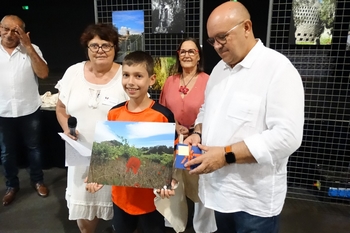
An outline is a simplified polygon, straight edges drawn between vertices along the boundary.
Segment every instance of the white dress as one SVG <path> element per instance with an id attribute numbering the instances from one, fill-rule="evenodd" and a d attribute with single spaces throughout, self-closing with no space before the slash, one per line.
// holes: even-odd
<path id="1" fill-rule="evenodd" d="M 74 65 L 68 68 L 63 77 L 56 86 L 60 93 L 59 98 L 66 107 L 66 113 L 77 118 L 77 126 L 76 128 L 79 132 L 79 140 L 82 144 L 91 149 L 93 143 L 95 126 L 97 121 L 103 120 L 107 120 L 108 111 L 114 106 L 128 99 L 127 95 L 124 91 L 121 83 L 122 75 L 121 66 L 116 74 L 110 82 L 106 84 L 100 85 L 89 83 L 84 77 L 84 69 L 85 61 Z M 89 168 L 88 166 L 68 166 L 68 170 L 66 196 L 67 204 L 69 211 L 69 220 L 85 219 L 92 220 L 96 217 L 106 220 L 112 219 L 113 213 L 111 194 L 111 186 L 105 186 L 100 190 L 93 194 L 86 191 L 84 180 L 87 177 Z"/>

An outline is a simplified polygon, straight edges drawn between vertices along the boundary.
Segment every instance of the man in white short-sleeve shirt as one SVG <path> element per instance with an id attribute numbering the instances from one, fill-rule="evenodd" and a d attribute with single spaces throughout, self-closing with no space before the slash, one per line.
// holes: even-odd
<path id="1" fill-rule="evenodd" d="M 29 171 L 32 186 L 41 197 L 46 197 L 49 191 L 43 182 L 43 173 L 41 164 L 40 141 L 40 109 L 41 101 L 38 89 L 38 82 L 37 77 L 44 79 L 48 76 L 48 68 L 40 50 L 37 46 L 32 44 L 29 37 L 29 33 L 25 33 L 25 24 L 18 16 L 12 15 L 7 15 L 1 20 L 0 31 L 1 38 L 0 39 L 0 130 L 1 160 L 4 170 L 4 175 L 6 179 L 6 191 L 2 201 L 4 206 L 9 205 L 15 198 L 15 196 L 19 189 L 18 169 L 16 163 L 17 154 L 15 150 L 21 146 L 22 139 L 28 151 Z"/>
<path id="2" fill-rule="evenodd" d="M 300 147 L 303 135 L 304 113 L 304 91 L 301 78 L 297 70 L 285 56 L 271 49 L 265 47 L 260 40 L 254 37 L 249 12 L 241 3 L 230 1 L 219 6 L 212 12 L 207 21 L 208 41 L 222 59 L 213 69 L 206 87 L 204 103 L 197 117 L 193 134 L 185 140 L 185 143 L 197 145 L 204 151 L 203 155 L 185 164 L 185 166 L 200 164 L 197 168 L 190 171 L 191 174 L 200 174 L 199 193 L 201 200 L 207 208 L 214 209 L 217 226 L 220 233 L 239 232 L 274 233 L 278 232 L 279 226 L 279 215 L 283 207 L 287 189 L 287 164 L 289 156 Z"/>

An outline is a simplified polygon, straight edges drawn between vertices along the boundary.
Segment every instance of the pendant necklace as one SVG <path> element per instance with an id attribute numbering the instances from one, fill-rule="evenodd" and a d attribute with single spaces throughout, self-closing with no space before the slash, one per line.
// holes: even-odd
<path id="1" fill-rule="evenodd" d="M 187 89 L 187 86 L 192 80 L 196 75 L 196 72 L 187 83 L 186 85 L 183 77 L 181 74 L 180 82 L 182 80 L 184 85 L 182 87 L 182 84 L 179 88 L 179 92 L 180 92 L 185 95 L 188 93 L 189 89 L 188 87 Z"/>

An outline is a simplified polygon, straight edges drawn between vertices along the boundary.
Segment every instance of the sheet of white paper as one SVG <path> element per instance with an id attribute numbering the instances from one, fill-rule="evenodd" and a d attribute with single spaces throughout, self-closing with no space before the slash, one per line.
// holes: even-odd
<path id="1" fill-rule="evenodd" d="M 72 147 L 67 141 L 65 144 L 65 166 L 89 166 L 90 164 L 90 158 L 92 157 L 86 157 L 79 154 L 77 150 Z"/>
<path id="2" fill-rule="evenodd" d="M 89 165 L 90 163 L 91 154 L 91 150 L 86 147 L 77 141 L 73 140 L 63 133 L 58 133 L 61 137 L 63 139 L 66 141 L 66 166 L 68 166 Z"/>

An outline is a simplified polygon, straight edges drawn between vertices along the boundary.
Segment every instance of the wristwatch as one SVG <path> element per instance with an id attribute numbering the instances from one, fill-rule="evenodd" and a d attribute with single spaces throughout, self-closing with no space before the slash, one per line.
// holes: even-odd
<path id="1" fill-rule="evenodd" d="M 227 163 L 230 164 L 235 163 L 236 161 L 236 159 L 235 155 L 232 151 L 231 146 L 227 146 L 224 148 L 225 152 L 225 158 Z"/>

